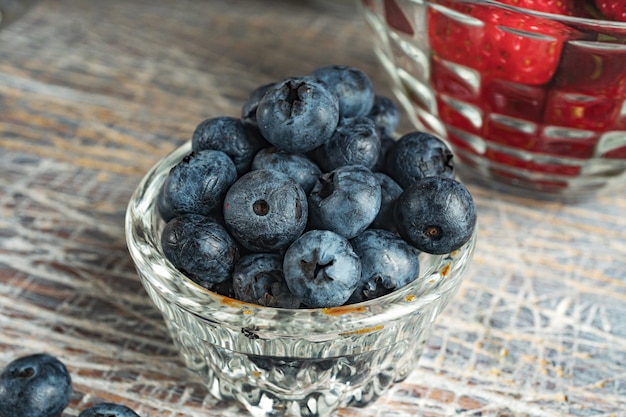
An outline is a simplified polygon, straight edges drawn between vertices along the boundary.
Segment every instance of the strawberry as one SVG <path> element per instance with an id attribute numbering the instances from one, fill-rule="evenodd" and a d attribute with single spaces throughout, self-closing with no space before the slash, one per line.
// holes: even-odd
<path id="1" fill-rule="evenodd" d="M 626 98 L 626 44 L 610 42 L 586 41 L 574 41 L 568 43 L 563 50 L 562 59 L 555 77 L 555 86 L 562 90 L 591 95 L 605 95 L 617 98 Z"/>
<path id="2" fill-rule="evenodd" d="M 558 22 L 497 7 L 480 4 L 464 4 L 457 6 L 446 7 L 439 5 L 431 5 L 428 10 L 428 34 L 433 51 L 442 59 L 472 68 L 487 76 L 529 85 L 542 85 L 550 81 L 556 70 L 564 44 L 569 40 L 581 38 L 582 34 L 576 30 Z"/>
<path id="3" fill-rule="evenodd" d="M 440 57 L 435 55 L 431 59 L 431 84 L 435 91 L 440 94 L 445 94 L 456 99 L 472 103 L 476 103 L 480 97 L 480 74 L 470 68 L 458 65 L 449 61 L 442 60 Z"/>
<path id="4" fill-rule="evenodd" d="M 605 130 L 614 124 L 618 117 L 622 104 L 611 97 L 600 95 L 588 95 L 570 92 L 552 88 L 547 97 L 544 118 L 545 123 L 553 125 L 586 130 L 599 131 Z"/>
<path id="5" fill-rule="evenodd" d="M 484 80 L 481 96 L 484 106 L 491 112 L 531 121 L 540 122 L 543 117 L 544 103 L 546 95 L 546 88 L 542 86 L 532 86 L 496 79 L 494 80 Z"/>
<path id="6" fill-rule="evenodd" d="M 626 0 L 594 0 L 597 7 L 602 14 L 608 19 L 617 21 L 626 22 Z"/>
<path id="7" fill-rule="evenodd" d="M 531 10 L 547 13 L 570 16 L 589 17 L 589 14 L 585 7 L 586 0 L 500 0 L 501 3 L 507 4 L 518 7 Z"/>

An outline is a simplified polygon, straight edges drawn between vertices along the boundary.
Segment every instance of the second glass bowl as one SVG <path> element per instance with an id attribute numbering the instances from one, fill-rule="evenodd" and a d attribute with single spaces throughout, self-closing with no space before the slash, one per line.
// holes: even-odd
<path id="1" fill-rule="evenodd" d="M 426 129 L 445 139 L 452 146 L 463 178 L 473 178 L 505 190 L 535 197 L 568 201 L 592 196 L 600 190 L 622 189 L 626 184 L 626 23 L 538 12 L 488 0 L 362 0 L 360 10 L 373 31 L 374 49 L 392 79 L 394 91 L 418 129 Z"/>

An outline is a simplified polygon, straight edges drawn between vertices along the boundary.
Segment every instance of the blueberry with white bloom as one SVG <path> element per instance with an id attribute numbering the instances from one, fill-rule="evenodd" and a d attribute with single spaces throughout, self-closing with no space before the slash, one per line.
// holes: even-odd
<path id="1" fill-rule="evenodd" d="M 362 268 L 360 280 L 349 302 L 355 303 L 383 296 L 405 286 L 417 278 L 419 274 L 419 264 L 418 251 L 397 235 L 389 231 L 380 229 L 369 229 L 350 241 L 351 245 L 361 261 Z"/>
<path id="2" fill-rule="evenodd" d="M 375 98 L 375 94 L 373 85 L 367 74 L 357 68 L 343 65 L 331 65 L 318 68 L 312 72 L 312 75 L 318 78 L 327 85 L 330 90 L 339 98 L 339 104 L 340 114 L 342 118 L 365 116 L 371 111 Z"/>
<path id="3" fill-rule="evenodd" d="M 95 405 L 84 410 L 79 414 L 79 417 L 138 417 L 140 416 L 130 408 L 124 405 L 106 402 L 104 402 Z"/>
<path id="4" fill-rule="evenodd" d="M 248 172 L 238 179 L 228 191 L 224 199 L 223 210 L 224 220 L 227 228 L 237 241 L 249 250 L 259 252 L 278 252 L 282 250 L 302 234 L 307 223 L 308 215 L 307 197 L 304 191 L 296 181 L 285 174 L 277 171 L 261 169 Z"/>
<path id="5" fill-rule="evenodd" d="M 267 144 L 257 135 L 247 128 L 240 119 L 228 116 L 219 116 L 217 117 L 209 118 L 198 124 L 193 133 L 192 138 L 192 150 L 196 151 L 207 150 L 215 150 L 224 152 L 231 158 L 235 165 L 239 175 L 249 170 L 250 165 L 254 155 Z"/>
<path id="6" fill-rule="evenodd" d="M 454 178 L 455 170 L 452 151 L 442 140 L 431 134 L 423 132 L 412 132 L 403 136 L 388 149 L 386 160 L 386 172 L 403 187 L 407 187 L 415 181 L 426 177 L 435 176 Z"/>
<path id="7" fill-rule="evenodd" d="M 421 251 L 433 254 L 446 254 L 458 249 L 470 239 L 474 231 L 477 219 L 475 205 L 471 195 L 464 185 L 453 179 L 441 177 L 428 177 L 417 181 L 404 190 L 397 200 L 395 206 L 396 226 L 399 234 L 409 243 Z"/>
<path id="8" fill-rule="evenodd" d="M 367 117 L 371 118 L 384 136 L 393 136 L 399 124 L 400 114 L 399 110 L 394 101 L 385 96 L 380 96 L 376 95 L 374 101 L 373 105 Z"/>
<path id="9" fill-rule="evenodd" d="M 9 363 L 0 374 L 0 417 L 57 417 L 68 406 L 72 393 L 72 383 L 70 375 L 66 367 L 58 358 L 46 353 L 39 353 L 18 358 Z"/>
<path id="10" fill-rule="evenodd" d="M 309 227 L 321 229 L 331 230 L 349 239 L 353 238 L 366 229 L 375 220 L 381 205 L 381 187 L 379 182 L 371 171 L 362 165 L 351 165 L 338 168 L 319 177 L 318 181 L 309 195 Z"/>
<path id="11" fill-rule="evenodd" d="M 204 287 L 210 289 L 214 286 L 229 279 L 235 263 L 239 257 L 239 250 L 236 243 L 222 225 L 210 218 L 195 214 L 188 214 L 171 219 L 165 226 L 161 236 L 161 244 L 164 255 L 175 267 L 195 282 Z"/>
<path id="12" fill-rule="evenodd" d="M 378 214 L 370 226 L 370 228 L 385 229 L 394 232 L 396 231 L 395 222 L 394 206 L 397 199 L 403 192 L 403 188 L 389 176 L 380 172 L 375 172 L 374 174 L 381 186 L 381 205 Z"/>
<path id="13" fill-rule="evenodd" d="M 300 300 L 291 293 L 284 280 L 283 267 L 283 259 L 281 255 L 272 253 L 251 253 L 240 258 L 235 267 L 233 273 L 233 284 L 234 294 L 237 299 L 246 302 L 253 303 L 268 307 L 293 308 L 298 308 L 300 305 Z"/>
<path id="14" fill-rule="evenodd" d="M 299 297 L 304 305 L 311 308 L 340 306 L 345 303 L 354 291 L 361 275 L 361 262 L 347 239 L 331 231 L 325 230 L 310 230 L 293 242 L 285 252 L 283 263 L 283 268 L 285 280 L 290 290 L 295 296 Z"/>
<path id="15" fill-rule="evenodd" d="M 343 118 L 328 142 L 315 149 L 312 153 L 314 159 L 323 171 L 327 172 L 342 166 L 349 165 L 362 165 L 370 169 L 375 165 L 379 157 L 381 144 L 379 132 L 373 120 L 366 117 Z"/>
<path id="16" fill-rule="evenodd" d="M 260 150 L 255 156 L 252 163 L 251 170 L 266 169 L 275 170 L 284 173 L 296 181 L 303 189 L 308 194 L 312 189 L 316 182 L 318 177 L 322 172 L 318 165 L 305 155 L 287 152 L 272 146 Z"/>
<path id="17" fill-rule="evenodd" d="M 290 77 L 268 89 L 258 104 L 256 115 L 258 127 L 264 138 L 273 145 L 288 152 L 297 153 L 305 153 L 325 143 L 332 135 L 339 121 L 339 103 L 337 98 L 324 84 L 312 77 Z"/>
<path id="18" fill-rule="evenodd" d="M 230 186 L 237 180 L 237 172 L 234 163 L 224 152 L 212 150 L 204 150 L 190 153 L 171 169 L 163 185 L 158 201 L 159 211 L 165 220 L 185 214 L 192 214 L 209 215 L 222 204 L 222 200 Z"/>

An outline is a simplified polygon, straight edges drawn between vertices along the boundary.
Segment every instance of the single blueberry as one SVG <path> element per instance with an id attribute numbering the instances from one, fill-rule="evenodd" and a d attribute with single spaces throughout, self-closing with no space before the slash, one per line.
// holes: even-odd
<path id="1" fill-rule="evenodd" d="M 344 118 L 362 116 L 366 116 L 370 111 L 374 103 L 375 95 L 373 84 L 367 75 L 362 71 L 354 67 L 339 65 L 331 65 L 318 68 L 312 72 L 312 75 L 318 78 L 327 85 L 330 90 L 338 97 L 339 101 L 340 116 Z"/>
<path id="2" fill-rule="evenodd" d="M 95 405 L 84 410 L 79 414 L 79 417 L 140 417 L 134 411 L 126 406 L 119 404 L 103 402 Z"/>
<path id="3" fill-rule="evenodd" d="M 45 353 L 41 353 L 18 358 L 11 362 L 5 367 L 0 375 L 0 417 L 57 417 L 68 406 L 72 393 L 72 383 L 70 375 L 64 364 L 54 356 Z"/>
<path id="4" fill-rule="evenodd" d="M 386 156 L 388 151 L 393 145 L 396 141 L 393 137 L 385 135 L 381 135 L 380 142 L 380 150 L 378 158 L 376 163 L 371 170 L 377 172 L 386 172 Z"/>
<path id="5" fill-rule="evenodd" d="M 304 155 L 287 152 L 272 146 L 267 148 L 261 149 L 256 155 L 253 160 L 251 170 L 266 169 L 275 170 L 284 173 L 296 181 L 303 189 L 308 194 L 312 189 L 318 177 L 322 173 L 320 168 L 311 159 Z"/>
<path id="6" fill-rule="evenodd" d="M 330 172 L 321 175 L 309 196 L 309 228 L 331 230 L 349 239 L 353 238 L 366 229 L 375 219 L 379 211 L 381 203 L 381 187 L 379 182 L 371 171 L 362 165 L 350 165 L 338 168 Z"/>
<path id="7" fill-rule="evenodd" d="M 249 129 L 244 124 L 240 119 L 227 116 L 221 116 L 203 120 L 195 129 L 192 136 L 192 150 L 196 151 L 207 150 L 215 150 L 224 152 L 231 158 L 235 165 L 239 175 L 248 171 L 252 160 L 255 154 L 265 145 L 263 141 Z"/>
<path id="8" fill-rule="evenodd" d="M 228 229 L 238 242 L 251 251 L 262 252 L 277 252 L 283 249 L 301 235 L 306 226 L 308 215 L 308 206 L 306 194 L 297 182 L 285 174 L 272 170 L 255 170 L 247 173 L 238 179 L 231 187 L 225 196 L 223 208 L 224 220 Z"/>
<path id="9" fill-rule="evenodd" d="M 193 213 L 204 215 L 208 215 L 221 205 L 228 188 L 237 180 L 237 173 L 234 163 L 224 152 L 212 150 L 205 150 L 190 153 L 171 169 L 163 185 L 158 202 L 159 211 L 166 221 L 176 216 Z"/>
<path id="10" fill-rule="evenodd" d="M 325 230 L 310 230 L 293 242 L 286 251 L 283 260 L 283 268 L 285 280 L 292 293 L 301 299 L 304 305 L 311 308 L 340 306 L 345 303 L 354 291 L 361 275 L 361 263 L 347 239 L 331 231 Z"/>
<path id="11" fill-rule="evenodd" d="M 379 96 L 377 95 L 374 100 L 373 106 L 368 115 L 368 117 L 372 119 L 381 132 L 382 135 L 392 137 L 398 126 L 400 118 L 400 112 L 394 101 L 385 96 Z"/>
<path id="12" fill-rule="evenodd" d="M 166 222 L 177 216 L 176 215 L 173 208 L 170 202 L 166 199 L 164 189 L 162 186 L 157 196 L 157 211 L 163 220 Z"/>
<path id="13" fill-rule="evenodd" d="M 165 226 L 161 235 L 161 244 L 164 255 L 174 266 L 195 282 L 208 289 L 212 289 L 215 284 L 220 283 L 229 279 L 235 263 L 239 257 L 239 251 L 236 243 L 222 225 L 207 217 L 195 214 L 188 214 L 171 219 Z"/>
<path id="14" fill-rule="evenodd" d="M 270 89 L 274 87 L 276 83 L 272 81 L 272 83 L 265 84 L 258 87 L 254 90 L 252 92 L 242 107 L 241 112 L 241 119 L 245 124 L 249 124 L 254 126 L 258 126 L 256 115 L 257 108 L 260 101 L 264 94 Z"/>
<path id="15" fill-rule="evenodd" d="M 376 298 L 385 295 L 405 286 L 417 278 L 419 274 L 419 264 L 418 251 L 397 235 L 386 230 L 378 229 L 369 229 L 350 241 L 355 252 L 359 257 L 362 265 L 361 278 L 355 291 L 349 299 L 349 303 L 355 303 Z"/>
<path id="16" fill-rule="evenodd" d="M 381 144 L 380 139 L 380 135 L 373 121 L 366 117 L 342 118 L 337 128 L 329 141 L 312 151 L 313 158 L 324 172 L 328 172 L 339 167 L 347 165 L 362 165 L 370 169 L 375 165 L 379 157 Z"/>
<path id="17" fill-rule="evenodd" d="M 412 132 L 403 136 L 391 146 L 387 153 L 386 160 L 386 172 L 405 189 L 418 179 L 433 176 L 441 176 L 454 179 L 455 170 L 452 152 L 442 140 L 428 133 L 422 132 Z"/>
<path id="18" fill-rule="evenodd" d="M 283 267 L 283 259 L 281 255 L 270 253 L 253 253 L 242 257 L 240 259 L 235 266 L 233 273 L 233 286 L 235 298 L 242 301 L 257 304 L 268 307 L 291 308 L 298 308 L 300 305 L 300 300 L 291 293 L 284 280 Z"/>
<path id="19" fill-rule="evenodd" d="M 395 208 L 396 225 L 398 232 L 406 241 L 422 251 L 433 254 L 446 254 L 458 249 L 470 239 L 474 231 L 477 219 L 474 201 L 471 195 L 464 185 L 453 179 L 442 177 L 427 177 L 417 181 L 403 191 L 396 201 Z"/>
<path id="20" fill-rule="evenodd" d="M 256 113 L 258 128 L 267 141 L 279 148 L 288 152 L 297 153 L 305 153 L 328 141 L 336 128 L 339 120 L 339 105 L 337 97 L 321 82 L 311 77 L 290 77 L 270 88 L 259 102 Z"/>
<path id="21" fill-rule="evenodd" d="M 370 226 L 370 228 L 377 229 L 383 229 L 396 232 L 394 209 L 395 202 L 403 191 L 403 188 L 389 176 L 380 172 L 376 172 L 374 175 L 381 185 L 381 205 L 378 214 Z"/>

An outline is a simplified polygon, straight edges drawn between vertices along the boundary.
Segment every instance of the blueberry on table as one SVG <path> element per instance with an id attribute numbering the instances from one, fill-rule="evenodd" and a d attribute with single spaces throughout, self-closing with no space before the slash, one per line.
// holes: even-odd
<path id="1" fill-rule="evenodd" d="M 470 239 L 474 231 L 477 219 L 474 201 L 471 195 L 464 185 L 453 179 L 442 177 L 428 177 L 417 181 L 403 191 L 396 201 L 395 208 L 396 226 L 399 234 L 409 243 L 422 251 L 433 254 L 446 254 L 458 249 Z"/>
<path id="2" fill-rule="evenodd" d="M 251 169 L 253 170 L 264 169 L 275 170 L 284 173 L 296 181 L 303 189 L 308 194 L 312 189 L 318 177 L 322 172 L 318 165 L 305 155 L 287 152 L 272 146 L 260 150 L 253 159 Z"/>
<path id="3" fill-rule="evenodd" d="M 192 151 L 211 150 L 215 150 L 224 152 L 231 158 L 235 165 L 239 175 L 249 170 L 252 159 L 259 149 L 265 146 L 265 142 L 263 141 L 249 129 L 248 129 L 240 119 L 227 116 L 220 116 L 203 120 L 195 129 L 192 136 Z"/>
<path id="4" fill-rule="evenodd" d="M 235 263 L 239 258 L 239 251 L 236 243 L 223 226 L 210 218 L 195 214 L 188 214 L 171 219 L 165 226 L 161 235 L 161 244 L 164 255 L 175 267 L 195 282 L 208 289 L 230 278 Z"/>
<path id="5" fill-rule="evenodd" d="M 104 402 L 95 405 L 82 411 L 79 415 L 79 417 L 140 417 L 133 410 L 121 404 L 109 403 Z"/>
<path id="6" fill-rule="evenodd" d="M 441 176 L 454 179 L 455 171 L 452 152 L 444 142 L 435 136 L 424 132 L 412 132 L 403 136 L 391 146 L 387 153 L 386 160 L 386 172 L 403 187 L 407 187 L 416 180 L 432 176 Z"/>
<path id="7" fill-rule="evenodd" d="M 312 152 L 313 158 L 323 171 L 327 172 L 342 166 L 349 165 L 362 165 L 370 169 L 375 165 L 379 157 L 381 144 L 379 132 L 373 120 L 365 117 L 342 118 L 337 128 L 329 141 L 317 148 Z"/>
<path id="8" fill-rule="evenodd" d="M 340 116 L 343 118 L 362 116 L 366 116 L 371 110 L 375 99 L 375 93 L 373 85 L 367 74 L 357 68 L 340 65 L 331 65 L 318 68 L 312 72 L 312 75 L 318 78 L 327 85 L 330 90 L 338 97 Z"/>
<path id="9" fill-rule="evenodd" d="M 187 214 L 199 214 L 207 216 L 220 206 L 227 191 L 237 178 L 236 167 L 230 158 L 222 151 L 206 150 L 190 153 L 171 169 L 163 185 L 158 202 L 159 211 L 166 221 L 176 216 Z"/>
<path id="10" fill-rule="evenodd" d="M 309 196 L 309 225 L 311 229 L 324 229 L 333 231 L 349 239 L 353 238 L 366 229 L 375 220 L 381 205 L 381 187 L 379 182 L 371 171 L 362 165 L 350 165 L 338 168 L 332 171 L 321 175 Z"/>
<path id="11" fill-rule="evenodd" d="M 361 278 L 354 292 L 350 298 L 348 303 L 355 303 L 376 298 L 385 295 L 403 287 L 417 278 L 419 274 L 419 264 L 418 251 L 397 235 L 389 231 L 380 229 L 368 229 L 350 241 L 355 253 L 359 256 L 361 263 Z"/>
<path id="12" fill-rule="evenodd" d="M 291 293 L 284 280 L 283 267 L 283 260 L 282 256 L 272 253 L 251 253 L 240 258 L 236 265 L 233 272 L 233 286 L 235 298 L 242 301 L 257 304 L 268 307 L 291 308 L 298 308 L 300 305 L 300 300 Z"/>
<path id="13" fill-rule="evenodd" d="M 253 170 L 240 177 L 230 188 L 225 197 L 223 207 L 224 220 L 227 228 L 239 243 L 249 250 L 259 252 L 278 252 L 282 250 L 302 234 L 307 223 L 308 213 L 308 206 L 306 193 L 296 181 L 285 174 L 272 170 Z"/>
<path id="14" fill-rule="evenodd" d="M 381 185 L 381 203 L 379 211 L 376 217 L 370 226 L 370 228 L 377 229 L 385 229 L 394 232 L 396 231 L 394 210 L 395 203 L 397 199 L 403 191 L 403 188 L 389 176 L 381 172 L 375 172 L 374 175 Z"/>
<path id="15" fill-rule="evenodd" d="M 11 362 L 5 367 L 0 375 L 0 417 L 57 417 L 68 406 L 72 393 L 72 383 L 70 375 L 64 364 L 54 356 L 43 353 L 20 357 Z"/>
<path id="16" fill-rule="evenodd" d="M 340 306 L 345 303 L 354 291 L 361 275 L 361 263 L 348 240 L 342 236 L 327 230 L 310 230 L 293 242 L 286 251 L 283 260 L 283 269 L 286 283 L 293 294 L 301 299 L 304 305 L 311 308 Z"/>
<path id="17" fill-rule="evenodd" d="M 259 130 L 267 141 L 273 145 L 288 152 L 299 153 L 305 153 L 323 144 L 331 137 L 339 121 L 339 103 L 337 98 L 324 84 L 312 77 L 290 77 L 268 89 L 258 104 L 256 115 Z"/>
<path id="18" fill-rule="evenodd" d="M 399 110 L 394 101 L 387 97 L 376 95 L 374 101 L 373 105 L 367 116 L 373 120 L 381 132 L 381 136 L 393 136 L 399 124 L 400 116 Z"/>

